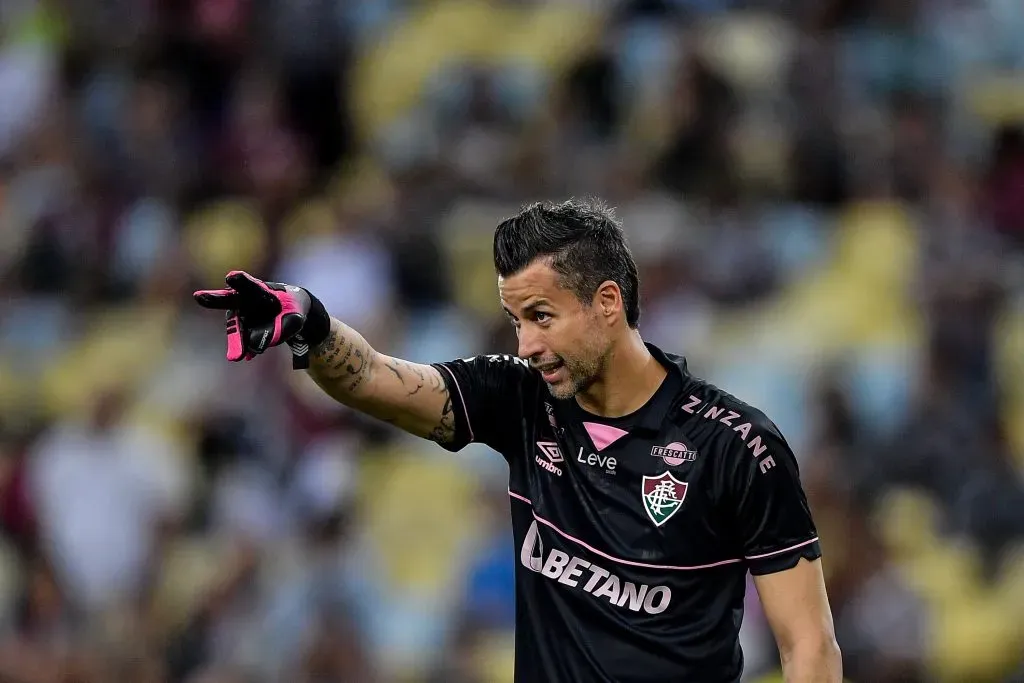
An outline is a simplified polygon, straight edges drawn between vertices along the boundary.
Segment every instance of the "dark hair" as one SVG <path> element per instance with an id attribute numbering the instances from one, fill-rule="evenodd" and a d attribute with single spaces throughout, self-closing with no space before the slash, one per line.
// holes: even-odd
<path id="1" fill-rule="evenodd" d="M 615 281 L 621 292 L 628 326 L 636 329 L 640 316 L 638 269 L 626 241 L 622 226 L 612 210 L 598 200 L 570 200 L 562 203 L 538 202 L 525 207 L 518 214 L 501 222 L 495 230 L 493 248 L 495 269 L 500 276 L 507 277 L 522 270 L 538 258 L 549 257 L 553 268 L 560 278 L 560 284 L 574 293 L 582 303 L 589 305 L 598 287 L 605 281 Z"/>

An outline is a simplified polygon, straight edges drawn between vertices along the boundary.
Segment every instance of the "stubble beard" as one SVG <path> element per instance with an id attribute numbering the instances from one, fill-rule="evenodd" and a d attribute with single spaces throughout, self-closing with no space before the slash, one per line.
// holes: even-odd
<path id="1" fill-rule="evenodd" d="M 567 400 L 573 398 L 578 394 L 587 390 L 594 384 L 600 375 L 604 365 L 604 356 L 595 352 L 586 359 L 578 358 L 571 359 L 567 358 L 562 359 L 566 373 L 566 379 L 557 385 L 548 385 L 549 393 L 557 400 Z"/>

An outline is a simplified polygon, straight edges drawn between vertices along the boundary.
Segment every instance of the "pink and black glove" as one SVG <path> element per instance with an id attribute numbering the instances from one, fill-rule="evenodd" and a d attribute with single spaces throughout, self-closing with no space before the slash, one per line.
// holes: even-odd
<path id="1" fill-rule="evenodd" d="M 193 295 L 198 304 L 206 308 L 226 311 L 227 345 L 227 360 L 234 362 L 251 359 L 270 348 L 286 342 L 290 347 L 293 355 L 293 369 L 303 369 L 309 366 L 309 349 L 318 345 L 329 335 L 330 318 L 320 301 L 303 288 L 285 284 L 261 281 L 242 271 L 231 271 L 225 278 L 228 289 L 198 290 Z"/>

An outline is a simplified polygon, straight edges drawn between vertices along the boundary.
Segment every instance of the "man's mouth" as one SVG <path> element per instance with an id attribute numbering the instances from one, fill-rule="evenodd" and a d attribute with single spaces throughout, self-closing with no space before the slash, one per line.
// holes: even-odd
<path id="1" fill-rule="evenodd" d="M 549 383 L 557 379 L 560 371 L 564 366 L 563 361 L 555 361 L 557 362 L 534 365 L 534 368 L 541 373 L 543 379 Z"/>

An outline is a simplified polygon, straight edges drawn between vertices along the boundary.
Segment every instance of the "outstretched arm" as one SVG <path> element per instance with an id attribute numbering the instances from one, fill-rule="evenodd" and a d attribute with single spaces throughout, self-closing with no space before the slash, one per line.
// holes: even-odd
<path id="1" fill-rule="evenodd" d="M 323 391 L 340 403 L 396 426 L 412 434 L 443 444 L 451 443 L 455 434 L 455 421 L 451 396 L 438 368 L 391 357 L 378 352 L 355 330 L 332 317 L 328 335 L 324 341 L 311 350 L 309 374 Z"/>
<path id="2" fill-rule="evenodd" d="M 224 280 L 228 288 L 196 291 L 193 298 L 203 307 L 225 312 L 228 360 L 235 362 L 252 359 L 277 345 L 286 344 L 292 349 L 294 369 L 305 368 L 324 392 L 342 404 L 392 424 L 416 436 L 429 439 L 455 451 L 478 437 L 487 442 L 496 442 L 493 425 L 474 436 L 470 412 L 492 406 L 491 414 L 510 415 L 510 408 L 498 409 L 491 405 L 502 400 L 508 376 L 484 365 L 472 371 L 463 360 L 435 366 L 412 363 L 376 352 L 359 332 L 329 316 L 322 303 L 306 290 L 296 286 L 259 280 L 243 271 L 231 271 Z M 466 391 L 471 399 L 470 404 L 463 400 Z"/>

